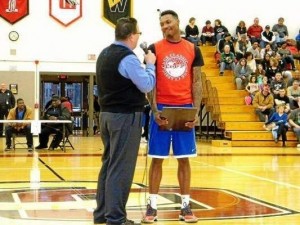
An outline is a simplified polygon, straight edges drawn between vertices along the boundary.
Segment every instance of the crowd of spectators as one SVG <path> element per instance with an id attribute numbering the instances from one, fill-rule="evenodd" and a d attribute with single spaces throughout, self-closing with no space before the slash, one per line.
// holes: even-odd
<path id="1" fill-rule="evenodd" d="M 272 131 L 273 137 L 276 143 L 281 136 L 283 143 L 285 147 L 286 133 L 289 127 L 294 131 L 300 142 L 300 96 L 299 77 L 293 76 L 293 71 L 297 71 L 295 63 L 295 59 L 300 60 L 300 33 L 295 37 L 290 37 L 287 26 L 284 23 L 284 18 L 280 17 L 274 26 L 267 25 L 263 28 L 259 22 L 259 18 L 254 18 L 253 24 L 247 27 L 244 21 L 240 21 L 237 26 L 235 34 L 230 34 L 225 25 L 223 25 L 220 19 L 216 19 L 213 27 L 210 21 L 206 21 L 205 25 L 202 29 L 202 33 L 198 32 L 197 39 L 198 45 L 202 44 L 204 46 L 209 42 L 216 47 L 215 59 L 220 71 L 220 76 L 224 76 L 224 70 L 231 70 L 233 75 L 233 79 L 237 89 L 247 91 L 247 95 L 245 99 L 246 104 L 249 104 L 249 100 L 254 107 L 260 121 L 264 122 L 264 128 Z M 188 41 L 192 37 L 187 37 Z M 298 110 L 298 114 L 293 111 Z"/>

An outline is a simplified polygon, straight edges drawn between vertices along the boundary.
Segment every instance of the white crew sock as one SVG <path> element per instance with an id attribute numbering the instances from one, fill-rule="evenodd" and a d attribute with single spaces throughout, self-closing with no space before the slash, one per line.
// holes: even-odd
<path id="1" fill-rule="evenodd" d="M 181 195 L 182 203 L 181 208 L 184 208 L 188 206 L 189 204 L 190 199 L 190 195 Z"/>
<path id="2" fill-rule="evenodd" d="M 157 209 L 157 194 L 149 194 L 150 205 L 153 209 Z"/>

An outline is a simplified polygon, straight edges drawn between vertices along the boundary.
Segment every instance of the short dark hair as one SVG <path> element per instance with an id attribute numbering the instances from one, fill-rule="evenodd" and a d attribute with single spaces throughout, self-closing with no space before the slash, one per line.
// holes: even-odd
<path id="1" fill-rule="evenodd" d="M 171 10 L 166 10 L 162 12 L 161 11 L 160 17 L 170 14 L 171 15 L 177 19 L 178 19 L 178 15 L 175 11 Z"/>
<path id="2" fill-rule="evenodd" d="M 25 101 L 21 98 L 18 98 L 17 101 L 18 104 L 20 101 Z"/>
<path id="3" fill-rule="evenodd" d="M 191 23 L 191 22 L 196 20 L 195 17 L 191 17 L 189 20 L 189 23 Z"/>
<path id="4" fill-rule="evenodd" d="M 129 17 L 124 17 L 119 19 L 118 18 L 117 23 L 115 29 L 115 39 L 118 40 L 124 40 L 131 34 L 133 34 L 137 32 L 137 21 L 135 18 Z"/>

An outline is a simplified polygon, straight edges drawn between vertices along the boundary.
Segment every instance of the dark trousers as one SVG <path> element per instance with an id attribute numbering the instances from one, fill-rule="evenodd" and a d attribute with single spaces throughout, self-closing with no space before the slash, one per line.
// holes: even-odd
<path id="1" fill-rule="evenodd" d="M 259 116 L 259 120 L 262 122 L 265 122 L 266 118 L 265 116 L 267 115 L 269 120 L 269 118 L 270 118 L 275 111 L 274 108 L 267 109 L 263 111 L 261 111 L 261 110 L 257 108 L 256 110 L 255 108 L 255 113 Z"/>
<path id="2" fill-rule="evenodd" d="M 99 174 L 96 198 L 97 206 L 94 212 L 94 222 L 97 223 L 106 222 L 106 224 L 122 224 L 126 219 L 126 206 L 134 174 L 141 136 L 142 126 L 142 118 L 143 112 L 139 112 L 127 114 L 118 113 L 100 112 L 100 133 L 104 148 L 104 152 L 102 158 L 102 166 Z"/>
<path id="3" fill-rule="evenodd" d="M 4 120 L 4 117 L 7 118 L 9 110 L 7 107 L 0 107 L 0 120 Z M 0 123 L 0 136 L 2 136 L 3 132 L 3 128 L 4 124 L 2 123 Z"/>
<path id="4" fill-rule="evenodd" d="M 40 146 L 47 147 L 48 145 L 49 137 L 52 133 L 53 134 L 55 135 L 50 145 L 50 147 L 57 148 L 62 140 L 63 136 L 63 130 L 62 126 L 56 127 L 55 128 L 50 126 L 44 126 L 42 129 L 40 134 L 39 135 L 39 140 Z"/>
<path id="5" fill-rule="evenodd" d="M 146 105 L 144 108 L 144 124 L 143 126 L 144 130 L 142 136 L 143 137 L 145 137 L 147 141 L 148 139 L 149 130 L 150 114 L 151 109 L 150 105 Z"/>
<path id="6" fill-rule="evenodd" d="M 31 132 L 31 128 L 30 125 L 27 125 L 24 129 L 18 130 L 16 129 L 11 126 L 6 126 L 5 130 L 6 142 L 6 146 L 11 146 L 11 140 L 13 133 L 20 134 L 25 134 L 26 136 L 27 143 L 28 147 L 32 147 L 33 143 L 33 136 Z"/>
<path id="7" fill-rule="evenodd" d="M 282 141 L 284 142 L 288 140 L 287 139 L 286 133 L 288 129 L 287 125 L 286 127 L 285 124 L 279 124 L 278 127 L 279 125 L 277 133 L 277 137 L 279 140 L 280 136 L 282 137 Z"/>
<path id="8" fill-rule="evenodd" d="M 214 36 L 210 37 L 204 36 L 202 34 L 201 39 L 202 44 L 206 44 L 207 41 L 212 43 L 212 45 L 215 45 L 216 43 L 215 37 Z"/>

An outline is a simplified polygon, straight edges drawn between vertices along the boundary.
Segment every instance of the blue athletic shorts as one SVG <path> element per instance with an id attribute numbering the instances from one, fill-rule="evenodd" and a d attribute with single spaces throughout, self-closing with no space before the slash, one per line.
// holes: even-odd
<path id="1" fill-rule="evenodd" d="M 172 144 L 173 154 L 176 159 L 177 158 L 193 157 L 197 156 L 196 148 L 195 131 L 193 128 L 191 131 L 163 131 L 159 130 L 159 126 L 154 120 L 153 113 L 151 116 L 149 130 L 150 128 L 149 135 L 149 143 L 148 141 L 149 147 L 148 156 L 155 158 L 168 158 L 170 153 L 170 148 Z M 168 105 L 157 104 L 158 110 L 161 110 L 163 107 Z M 179 105 L 176 107 L 193 107 L 189 104 L 187 105 Z"/>

